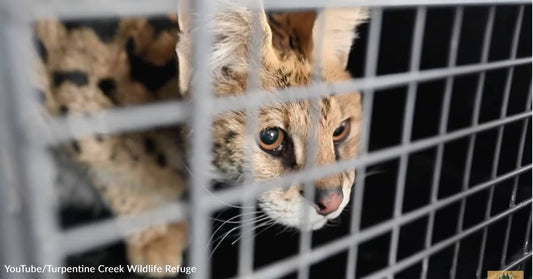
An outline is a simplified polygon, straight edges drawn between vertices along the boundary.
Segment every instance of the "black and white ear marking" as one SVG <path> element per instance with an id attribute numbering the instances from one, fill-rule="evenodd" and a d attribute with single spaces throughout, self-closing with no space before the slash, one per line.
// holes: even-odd
<path id="1" fill-rule="evenodd" d="M 327 9 L 318 13 L 311 11 L 279 13 L 269 13 L 268 18 L 269 25 L 272 31 L 272 46 L 277 50 L 281 57 L 287 55 L 289 51 L 308 60 L 312 60 L 313 56 L 313 51 L 319 45 L 318 49 L 322 49 L 322 57 L 323 61 L 338 63 L 342 66 L 346 66 L 348 57 L 353 41 L 356 37 L 356 27 L 367 20 L 368 15 L 367 8 L 339 8 L 337 9 Z"/>
<path id="2" fill-rule="evenodd" d="M 314 56 L 313 51 L 320 44 L 322 63 L 337 68 L 346 66 L 352 43 L 356 36 L 355 28 L 367 19 L 367 9 L 360 7 L 358 8 L 349 8 L 327 9 L 320 12 L 308 11 L 274 14 L 269 14 L 268 19 L 264 10 L 260 11 L 260 24 L 264 32 L 263 55 L 278 53 L 282 56 L 289 51 L 304 59 L 312 60 Z M 252 27 L 255 21 L 254 11 L 246 8 L 231 0 L 214 0 L 213 3 L 216 14 L 211 22 L 207 23 L 214 39 L 212 50 L 209 54 L 209 67 L 215 75 L 219 75 L 223 77 L 225 73 L 246 73 L 249 61 L 247 61 L 248 45 Z M 191 25 L 192 17 L 187 7 L 178 7 L 179 36 L 176 50 L 179 61 L 179 83 L 180 91 L 183 95 L 188 91 L 190 82 L 194 71 L 191 64 L 192 49 L 191 34 L 194 30 Z M 321 33 L 316 25 L 317 21 L 324 24 Z"/>

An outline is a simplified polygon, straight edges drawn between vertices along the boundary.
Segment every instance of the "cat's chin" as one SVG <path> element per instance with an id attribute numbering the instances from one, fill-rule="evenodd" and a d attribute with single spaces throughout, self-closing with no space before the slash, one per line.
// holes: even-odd
<path id="1" fill-rule="evenodd" d="M 328 219 L 327 218 L 323 218 L 312 224 L 301 224 L 299 228 L 300 230 L 305 231 L 309 231 L 321 229 L 327 223 Z"/>
<path id="2" fill-rule="evenodd" d="M 286 188 L 275 188 L 265 192 L 259 196 L 258 203 L 263 212 L 274 221 L 279 224 L 305 231 L 317 230 L 322 228 L 328 221 L 338 217 L 346 206 L 349 200 L 350 191 L 350 187 L 344 187 L 343 192 L 344 198 L 337 210 L 325 216 L 318 214 L 314 205 L 303 198 L 300 193 L 299 187 L 293 186 Z M 308 217 L 306 221 L 304 217 Z"/>

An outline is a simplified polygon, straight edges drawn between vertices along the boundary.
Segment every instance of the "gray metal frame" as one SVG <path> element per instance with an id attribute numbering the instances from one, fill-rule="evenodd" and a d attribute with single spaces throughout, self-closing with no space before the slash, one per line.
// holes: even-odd
<path id="1" fill-rule="evenodd" d="M 253 205 L 256 196 L 273 185 L 290 185 L 296 182 L 309 184 L 315 179 L 347 169 L 357 169 L 359 174 L 353 190 L 351 234 L 312 249 L 310 233 L 301 234 L 300 253 L 257 270 L 253 269 L 253 242 L 244 238 L 239 251 L 239 278 L 271 278 L 299 270 L 300 278 L 307 278 L 310 265 L 341 251 L 348 251 L 348 263 L 356 263 L 359 244 L 385 232 L 392 232 L 388 267 L 364 277 L 368 279 L 393 278 L 395 273 L 417 263 L 422 263 L 421 278 L 427 278 L 429 257 L 446 248 L 454 246 L 454 257 L 450 277 L 455 279 L 461 239 L 482 230 L 482 240 L 477 267 L 477 278 L 483 278 L 482 267 L 485 252 L 488 225 L 504 219 L 508 222 L 500 269 L 510 269 L 532 257 L 528 245 L 531 234 L 531 215 L 525 239 L 523 257 L 509 264 L 506 257 L 514 212 L 531 206 L 531 199 L 515 203 L 519 175 L 532 172 L 532 164 L 521 166 L 528 127 L 531 116 L 531 85 L 526 112 L 508 116 L 506 111 L 515 66 L 532 64 L 532 57 L 516 58 L 524 6 L 532 2 L 524 0 L 346 0 L 330 1 L 316 0 L 296 1 L 274 0 L 265 1 L 264 6 L 268 9 L 324 8 L 346 6 L 373 6 L 365 73 L 365 77 L 334 84 L 324 83 L 316 79 L 310 87 L 281 89 L 274 94 L 263 94 L 252 74 L 248 95 L 213 99 L 207 60 L 211 38 L 205 24 L 215 13 L 209 0 L 190 1 L 189 9 L 199 14 L 195 23 L 199 31 L 194 39 L 195 51 L 193 59 L 196 74 L 192 83 L 194 90 L 192 108 L 180 102 L 172 102 L 108 110 L 85 117 L 60 117 L 48 119 L 44 116 L 28 81 L 32 58 L 32 21 L 51 15 L 68 18 L 114 15 L 128 16 L 166 13 L 176 10 L 177 0 L 125 0 L 103 1 L 83 0 L 39 1 L 35 0 L 17 1 L 1 0 L 0 5 L 0 136 L 0 224 L 1 263 L 13 264 L 61 264 L 67 255 L 84 251 L 123 238 L 134 230 L 159 223 L 189 220 L 191 237 L 189 265 L 199 267 L 193 278 L 206 278 L 210 276 L 208 245 L 211 213 L 229 204 L 242 203 L 245 207 Z M 315 100 L 324 94 L 336 94 L 356 89 L 364 93 L 362 133 L 359 157 L 330 166 L 313 166 L 310 161 L 306 169 L 265 182 L 254 182 L 248 179 L 244 186 L 218 192 L 216 197 L 208 194 L 202 185 L 208 185 L 210 129 L 195 128 L 191 140 L 191 195 L 189 203 L 174 204 L 153 210 L 134 217 L 118 217 L 64 231 L 59 228 L 56 213 L 58 205 L 54 189 L 56 171 L 48 146 L 96 133 L 105 134 L 146 129 L 155 126 L 171 125 L 190 119 L 193 127 L 207 127 L 215 114 L 231 110 L 246 109 L 250 116 L 259 106 L 274 102 L 307 99 Z M 448 67 L 421 71 L 419 67 L 427 6 L 439 5 L 522 4 L 515 26 L 509 60 L 487 62 L 496 6 L 490 8 L 483 42 L 482 59 L 477 65 L 455 66 L 464 7 L 457 6 L 452 34 Z M 376 76 L 377 59 L 383 7 L 417 6 L 410 69 L 405 73 Z M 393 218 L 368 228 L 360 229 L 365 166 L 400 157 Z M 408 85 L 407 99 L 401 145 L 369 152 L 368 145 L 372 104 L 375 90 Z M 432 147 L 438 148 L 431 190 L 431 203 L 408 213 L 402 213 L 408 155 Z M 417 83 L 444 78 L 446 82 L 438 136 L 411 141 Z M 438 184 L 445 143 L 463 137 L 469 138 L 466 168 L 462 192 L 438 200 Z M 471 126 L 451 132 L 446 131 L 454 76 L 480 72 Z M 476 134 L 494 128 L 498 130 L 491 180 L 468 188 Z M 508 69 L 500 118 L 480 125 L 479 116 L 485 73 L 494 69 Z M 401 226 L 424 216 L 429 216 L 424 250 L 398 261 L 396 256 Z M 517 122 L 523 123 L 516 169 L 498 176 L 497 169 L 505 126 Z M 457 222 L 458 230 L 454 236 L 432 244 L 432 235 L 436 211 L 456 202 L 460 202 L 460 216 Z M 484 221 L 468 229 L 462 227 L 467 197 L 486 189 L 490 192 Z M 492 217 L 490 211 L 495 185 L 506 180 L 513 180 L 513 191 L 509 209 Z M 12 279 L 32 277 L 57 278 L 58 274 L 11 274 Z M 347 278 L 355 278 L 356 264 L 347 264 Z M 256 9 L 257 1 L 239 0 L 244 4 Z M 312 196 L 312 187 L 306 187 L 306 195 Z M 254 117 L 249 116 L 250 123 L 254 123 Z M 315 75 L 321 70 L 317 65 Z M 310 148 L 308 154 L 317 151 Z"/>

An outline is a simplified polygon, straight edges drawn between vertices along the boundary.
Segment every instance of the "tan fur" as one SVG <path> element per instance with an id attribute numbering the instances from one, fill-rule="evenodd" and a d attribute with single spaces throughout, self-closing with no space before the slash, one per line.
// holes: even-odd
<path id="1" fill-rule="evenodd" d="M 39 85 L 45 96 L 44 105 L 50 114 L 78 114 L 121 106 L 141 104 L 154 101 L 184 98 L 190 91 L 190 82 L 194 75 L 190 60 L 193 48 L 191 41 L 194 31 L 190 27 L 191 17 L 187 14 L 179 14 L 179 32 L 161 32 L 158 36 L 145 19 L 121 19 L 115 36 L 108 42 L 104 42 L 90 28 L 76 28 L 69 31 L 61 22 L 51 21 L 41 22 L 36 25 L 36 34 L 47 51 L 48 59 L 37 66 L 40 72 Z M 183 163 L 186 159 L 175 142 L 185 140 L 172 128 L 151 131 L 82 139 L 65 146 L 79 162 L 89 168 L 93 182 L 115 213 L 122 215 L 135 214 L 179 199 L 184 189 Z M 315 18 L 325 18 L 324 41 L 322 57 L 322 79 L 328 82 L 348 80 L 350 76 L 345 70 L 350 45 L 355 35 L 354 28 L 366 18 L 364 9 L 346 9 L 318 14 L 311 12 L 276 14 L 269 18 L 265 12 L 258 13 L 263 31 L 261 57 L 259 73 L 263 89 L 270 91 L 292 86 L 310 85 L 313 68 L 314 46 L 322 41 L 316 38 Z M 222 97 L 245 93 L 248 67 L 248 43 L 254 12 L 222 0 L 225 5 L 212 24 L 215 40 L 214 50 L 209 56 L 217 96 Z M 356 91 L 324 97 L 320 102 L 320 120 L 317 126 L 317 165 L 327 165 L 356 156 L 360 117 L 360 96 Z M 290 136 L 294 146 L 294 160 L 288 165 L 287 160 L 276 158 L 257 147 L 253 149 L 253 169 L 257 179 L 268 179 L 305 167 L 305 147 L 309 131 L 309 101 L 301 101 L 264 107 L 260 109 L 257 133 L 263 128 L 280 127 Z M 229 179 L 238 180 L 245 171 L 249 162 L 244 155 L 249 142 L 257 140 L 255 135 L 247 135 L 245 127 L 246 116 L 243 112 L 233 111 L 216 117 L 213 121 L 213 165 Z M 186 246 L 186 228 L 184 224 L 166 224 L 133 235 L 127 239 L 127 253 L 131 264 L 181 264 L 181 252 Z M 133 39 L 135 54 L 155 65 L 163 65 L 172 59 L 175 44 L 178 60 L 179 81 L 171 80 L 154 91 L 131 78 L 131 67 L 126 49 Z M 293 185 L 287 189 L 277 188 L 262 195 L 258 201 L 275 215 L 279 208 L 291 208 L 301 202 L 300 185 Z M 355 175 L 354 170 L 315 180 L 317 188 L 341 187 L 349 194 Z M 67 81 L 55 85 L 54 71 L 82 71 L 88 75 L 87 84 L 80 86 Z M 332 133 L 344 119 L 351 122 L 351 133 L 344 142 L 334 147 Z M 112 93 L 104 92 L 99 84 L 105 78 L 114 80 L 117 86 Z M 313 228 L 321 227 L 325 221 L 321 219 Z M 276 220 L 287 225 L 295 225 L 288 221 Z M 164 276 L 169 274 L 149 274 L 153 276 Z M 335 17 L 342 20 L 335 23 Z"/>
<path id="2" fill-rule="evenodd" d="M 351 78 L 345 69 L 352 41 L 356 36 L 354 28 L 366 19 L 366 10 L 362 8 L 327 10 L 319 14 L 312 12 L 287 13 L 268 16 L 264 11 L 259 12 L 260 24 L 263 30 L 261 61 L 248 61 L 248 42 L 251 38 L 250 31 L 255 18 L 252 12 L 222 0 L 225 4 L 222 12 L 215 17 L 213 34 L 214 38 L 214 53 L 210 57 L 210 66 L 213 72 L 216 95 L 220 97 L 243 94 L 246 88 L 248 63 L 261 64 L 260 77 L 263 89 L 269 91 L 292 86 L 305 86 L 311 83 L 313 70 L 314 46 L 321 43 L 321 64 L 322 80 L 327 82 L 344 81 Z M 357 155 L 357 147 L 361 109 L 360 95 L 354 92 L 324 97 L 320 103 L 320 120 L 317 131 L 318 147 L 316 165 L 329 165 L 339 160 L 352 158 Z M 266 179 L 275 177 L 304 167 L 307 136 L 309 128 L 309 102 L 302 101 L 265 107 L 261 109 L 256 134 L 262 129 L 277 127 L 285 131 L 293 141 L 295 158 L 289 165 L 281 158 L 274 157 L 256 146 L 251 150 L 253 155 L 253 170 L 257 179 Z M 245 129 L 246 115 L 242 112 L 231 112 L 216 117 L 213 126 L 215 146 L 214 151 L 214 164 L 227 178 L 236 179 L 242 177 L 250 160 L 245 158 L 247 143 L 255 139 L 255 135 L 247 135 Z M 296 226 L 301 222 L 295 212 L 304 208 L 300 193 L 301 185 L 291 185 L 288 190 L 273 189 L 259 197 L 260 205 L 271 218 L 285 225 Z M 315 180 L 316 188 L 341 187 L 345 198 L 341 210 L 347 202 L 355 176 L 354 170 Z M 184 24 L 181 26 L 180 43 L 177 47 L 177 55 L 189 53 L 191 32 L 188 24 L 192 21 L 186 13 L 180 16 Z M 335 147 L 332 141 L 332 133 L 344 119 L 350 121 L 352 129 L 347 140 Z M 194 75 L 194 69 L 189 67 L 180 72 L 180 87 L 189 89 L 188 83 Z M 313 212 L 315 220 L 309 228 L 319 228 L 325 223 L 324 219 Z M 322 33 L 316 25 L 311 23 L 318 21 L 324 23 Z M 319 33 L 323 34 L 324 38 L 316 38 Z M 331 216 L 338 216 L 340 210 Z M 292 212 L 287 220 L 287 212 Z"/>
<path id="3" fill-rule="evenodd" d="M 312 59 L 313 40 L 312 39 L 312 31 L 316 17 L 316 12 L 295 12 L 293 13 L 283 13 L 279 14 L 275 13 L 271 13 L 268 17 L 269 24 L 274 35 L 272 41 L 272 46 L 278 50 L 280 57 L 285 58 L 290 55 L 295 55 L 303 59 Z"/>
<path id="4" fill-rule="evenodd" d="M 63 113 L 78 114 L 116 107 L 140 104 L 169 99 L 176 99 L 180 97 L 176 79 L 171 80 L 156 91 L 152 91 L 130 77 L 130 65 L 126 51 L 127 40 L 131 38 L 135 43 L 135 53 L 152 64 L 160 66 L 174 59 L 174 49 L 177 39 L 174 30 L 163 32 L 156 37 L 150 25 L 143 19 L 125 19 L 120 21 L 116 34 L 110 42 L 103 42 L 92 29 L 83 27 L 68 30 L 63 23 L 56 21 L 39 22 L 35 28 L 36 35 L 45 47 L 47 55 L 46 62 L 37 66 L 41 73 L 39 87 L 45 94 L 45 107 L 50 113 L 55 115 Z M 81 139 L 65 146 L 81 165 L 86 166 L 95 186 L 115 213 L 122 215 L 130 215 L 139 213 L 179 199 L 184 189 L 183 168 L 183 158 L 175 143 L 178 135 L 174 129 L 160 129 L 152 131 Z M 162 225 L 132 236 L 127 241 L 128 256 L 132 264 L 181 264 L 181 251 L 186 245 L 186 230 L 183 224 L 177 225 Z M 58 71 L 67 72 L 75 70 L 88 74 L 88 81 L 86 85 L 80 86 L 65 80 L 58 86 L 54 86 L 54 73 Z M 106 95 L 98 86 L 98 82 L 103 79 L 113 79 L 117 85 L 111 96 Z M 146 150 L 147 141 L 151 143 L 151 150 Z M 163 159 L 166 166 L 160 165 Z"/>
<path id="5" fill-rule="evenodd" d="M 153 234 L 149 241 L 141 241 L 130 239 L 130 244 L 127 248 L 127 253 L 130 264 L 137 265 L 145 265 L 148 263 L 164 267 L 167 265 L 177 266 L 182 264 L 182 251 L 185 249 L 187 241 L 186 235 L 187 229 L 184 224 L 175 224 L 173 225 L 169 225 L 166 230 L 158 234 Z M 147 274 L 152 277 L 169 277 L 175 274 L 164 271 L 166 272 L 158 273 L 154 272 Z"/>

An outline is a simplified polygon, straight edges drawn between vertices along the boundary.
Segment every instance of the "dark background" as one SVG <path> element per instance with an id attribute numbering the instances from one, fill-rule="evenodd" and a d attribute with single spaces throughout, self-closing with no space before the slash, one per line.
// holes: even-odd
<path id="1" fill-rule="evenodd" d="M 416 9 L 386 9 L 384 13 L 378 63 L 378 75 L 408 72 L 413 30 Z M 366 187 L 363 202 L 362 230 L 392 218 L 399 158 L 367 167 Z M 375 92 L 370 139 L 370 152 L 400 144 L 407 88 L 404 86 Z M 421 61 L 421 70 L 446 67 L 455 8 L 428 8 Z M 418 84 L 413 127 L 412 141 L 438 135 L 445 80 L 434 80 Z M 428 205 L 436 152 L 435 147 L 409 155 L 403 213 Z M 262 232 L 255 237 L 254 266 L 258 268 L 298 253 L 299 233 L 277 225 Z M 465 7 L 457 61 L 457 65 L 479 63 L 488 8 L 483 6 Z M 464 175 L 469 136 L 445 143 L 438 197 L 443 198 L 460 192 Z M 471 123 L 478 73 L 455 77 L 447 130 L 449 132 L 468 127 Z M 497 6 L 489 61 L 509 59 L 514 24 L 518 11 L 518 6 Z M 478 133 L 476 140 L 469 187 L 473 187 L 490 179 L 498 128 Z M 357 264 L 357 276 L 364 276 L 387 266 L 391 233 L 389 232 L 362 243 L 359 248 L 359 256 Z M 499 118 L 507 69 L 487 71 L 479 122 L 484 123 Z M 401 227 L 398 255 L 398 261 L 423 250 L 428 216 Z M 515 67 L 507 116 L 526 111 L 526 101 L 531 79 L 531 64 Z M 515 169 L 519 141 L 524 121 L 518 121 L 505 126 L 498 173 L 503 174 Z M 70 265 L 126 264 L 123 243 L 115 244 L 69 258 Z M 474 278 L 477 264 L 482 234 L 480 230 L 461 241 L 457 278 Z M 236 274 L 238 244 L 230 245 L 235 238 L 229 238 L 220 245 L 212 259 L 212 273 L 214 278 L 227 278 Z M 498 270 L 507 221 L 503 219 L 489 226 L 483 270 Z M 432 244 L 455 235 L 460 202 L 456 202 L 436 212 Z M 514 215 L 508 252 L 508 262 L 520 257 L 531 207 L 527 207 Z M 347 250 L 312 266 L 310 274 L 312 278 L 344 278 L 347 262 Z M 341 217 L 329 226 L 313 233 L 313 247 L 318 246 L 348 234 L 350 223 L 350 204 Z M 488 197 L 488 189 L 466 199 L 464 228 L 467 229 L 483 221 Z M 453 256 L 454 244 L 430 257 L 428 279 L 448 278 Z M 367 45 L 368 25 L 364 24 L 359 30 L 360 37 L 354 47 L 348 68 L 357 78 L 362 76 Z M 68 227 L 75 223 L 109 217 L 109 212 L 66 208 L 62 212 L 64 226 Z M 496 185 L 491 211 L 491 216 L 508 209 L 514 178 Z M 518 57 L 531 57 L 531 6 L 526 6 L 519 43 Z M 517 203 L 531 197 L 531 171 L 518 176 Z M 395 278 L 419 278 L 422 264 L 418 263 L 398 273 Z M 522 166 L 531 164 L 531 121 L 529 123 Z M 240 212 L 232 209 L 213 214 L 226 221 Z M 214 236 L 221 236 L 233 228 L 234 224 L 226 224 Z M 526 269 L 527 278 L 531 278 L 531 260 L 516 269 Z M 138 275 L 122 275 L 119 277 L 138 278 Z M 73 274 L 71 278 L 83 278 L 86 276 Z M 214 230 L 222 224 L 215 221 Z M 295 273 L 284 278 L 297 278 Z"/>

